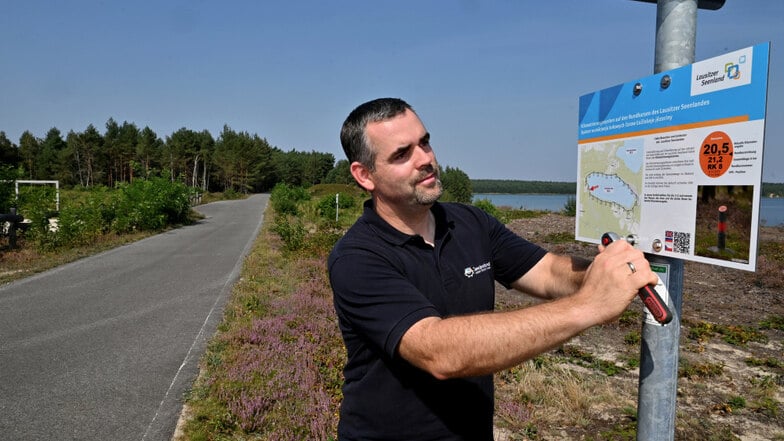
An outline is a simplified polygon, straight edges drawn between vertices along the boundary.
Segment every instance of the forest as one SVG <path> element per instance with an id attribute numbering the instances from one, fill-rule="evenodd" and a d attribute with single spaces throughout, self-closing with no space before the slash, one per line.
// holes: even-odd
<path id="1" fill-rule="evenodd" d="M 473 179 L 472 184 L 473 191 L 480 194 L 487 193 L 503 193 L 514 194 L 537 193 L 560 194 L 576 194 L 576 182 L 536 181 L 506 180 Z"/>
<path id="2" fill-rule="evenodd" d="M 14 179 L 58 180 L 63 188 L 103 186 L 112 188 L 121 183 L 131 182 L 135 178 L 164 177 L 206 191 L 232 191 L 245 193 L 269 191 L 277 182 L 301 187 L 324 182 L 329 177 L 334 182 L 343 182 L 350 177 L 336 178 L 335 158 L 333 154 L 317 152 L 285 151 L 269 144 L 267 140 L 255 134 L 236 131 L 226 125 L 216 138 L 208 130 L 196 131 L 184 127 L 169 135 L 162 137 L 148 127 L 140 128 L 133 123 L 125 122 L 121 124 L 110 118 L 102 131 L 91 124 L 82 132 L 69 131 L 65 136 L 58 128 L 51 128 L 42 139 L 27 131 L 21 135 L 18 144 L 13 143 L 4 132 L 0 132 L 0 164 L 14 170 Z"/>
<path id="3" fill-rule="evenodd" d="M 134 178 L 163 177 L 206 192 L 232 192 L 249 193 L 270 191 L 277 183 L 306 187 L 322 183 L 353 183 L 347 160 L 337 160 L 332 154 L 315 151 L 284 150 L 271 144 L 263 137 L 243 131 L 237 131 L 226 125 L 216 138 L 208 130 L 196 131 L 184 127 L 171 134 L 162 137 L 148 127 L 139 128 L 136 124 L 125 121 L 121 124 L 110 117 L 102 131 L 91 124 L 81 132 L 69 131 L 66 135 L 53 126 L 42 139 L 26 130 L 16 144 L 0 130 L 0 180 L 25 179 L 58 180 L 63 188 L 103 186 L 114 188 L 119 184 L 132 182 Z M 471 202 L 471 193 L 531 193 L 576 194 L 576 182 L 471 179 L 458 168 L 446 167 L 442 176 L 448 194 L 446 200 Z M 762 195 L 784 196 L 784 183 L 763 183 Z"/>

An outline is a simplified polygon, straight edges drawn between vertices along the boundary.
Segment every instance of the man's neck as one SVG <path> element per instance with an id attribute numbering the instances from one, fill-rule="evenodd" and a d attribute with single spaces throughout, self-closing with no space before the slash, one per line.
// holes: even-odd
<path id="1" fill-rule="evenodd" d="M 393 209 L 375 199 L 374 204 L 375 211 L 378 215 L 396 229 L 406 234 L 415 235 L 419 235 L 428 243 L 432 245 L 434 243 L 435 231 L 435 219 L 430 209 L 433 205 L 425 205 L 414 207 L 408 210 Z"/>

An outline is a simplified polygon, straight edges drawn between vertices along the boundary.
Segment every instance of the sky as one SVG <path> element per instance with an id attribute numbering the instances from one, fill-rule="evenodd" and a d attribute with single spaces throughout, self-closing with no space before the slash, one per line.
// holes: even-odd
<path id="1" fill-rule="evenodd" d="M 401 0 L 393 2 L 347 1 L 200 1 L 196 0 L 80 1 L 34 1 L 4 1 L 0 13 L 0 129 L 15 144 L 25 130 L 42 139 L 53 126 L 64 134 L 83 131 L 91 124 L 103 133 L 108 119 L 151 127 L 163 140 L 180 128 L 209 131 L 216 139 L 226 124 L 236 131 L 259 135 L 281 150 L 331 152 L 337 160 L 345 158 L 339 142 L 339 128 L 350 111 L 362 102 L 379 97 L 401 97 L 413 106 L 430 132 L 439 164 L 461 169 L 473 179 L 576 181 L 578 97 L 653 74 L 657 5 L 629 0 Z M 765 42 L 771 43 L 763 178 L 764 182 L 784 182 L 784 57 L 779 49 L 784 43 L 784 2 L 776 0 L 728 0 L 719 11 L 698 10 L 695 62 Z"/>

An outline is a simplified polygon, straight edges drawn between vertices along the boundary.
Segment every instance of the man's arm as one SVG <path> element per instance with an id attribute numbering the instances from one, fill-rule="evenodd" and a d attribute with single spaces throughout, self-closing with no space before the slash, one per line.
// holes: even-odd
<path id="1" fill-rule="evenodd" d="M 514 286 L 540 296 L 557 300 L 518 310 L 446 318 L 428 317 L 414 324 L 402 337 L 397 351 L 405 360 L 441 379 L 486 375 L 518 364 L 539 354 L 556 347 L 591 326 L 613 320 L 623 312 L 641 287 L 657 280 L 642 253 L 623 241 L 618 241 L 603 249 L 585 271 L 579 263 L 572 270 L 566 269 L 574 264 L 571 260 L 552 256 L 544 258 L 532 270 L 532 277 L 524 276 Z M 632 262 L 637 270 L 636 274 L 631 272 L 626 262 Z"/>
<path id="2" fill-rule="evenodd" d="M 556 299 L 574 294 L 582 285 L 587 270 L 591 263 L 589 260 L 574 256 L 565 256 L 548 253 L 530 270 L 519 279 L 511 284 L 514 289 L 543 299 Z"/>

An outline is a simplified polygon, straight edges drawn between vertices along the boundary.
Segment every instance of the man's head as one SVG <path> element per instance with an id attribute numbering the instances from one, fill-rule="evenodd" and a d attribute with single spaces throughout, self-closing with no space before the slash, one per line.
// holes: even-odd
<path id="1" fill-rule="evenodd" d="M 412 107 L 402 99 L 394 98 L 379 98 L 360 105 L 349 114 L 342 127 L 340 135 L 341 143 L 349 163 L 358 162 L 374 171 L 376 154 L 365 134 L 368 123 L 387 120 L 403 113 L 407 110 L 413 111 Z"/>
<path id="2" fill-rule="evenodd" d="M 443 191 L 439 177 L 439 167 L 430 144 L 430 135 L 419 118 L 408 103 L 402 100 L 394 98 L 381 98 L 362 104 L 352 111 L 345 121 L 341 131 L 341 141 L 350 165 L 352 175 L 360 186 L 371 192 L 378 206 L 382 205 L 399 207 L 417 205 L 430 205 L 438 199 Z"/>

